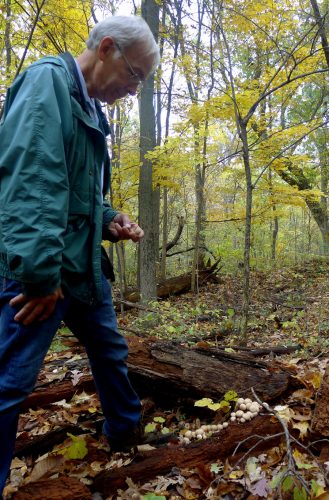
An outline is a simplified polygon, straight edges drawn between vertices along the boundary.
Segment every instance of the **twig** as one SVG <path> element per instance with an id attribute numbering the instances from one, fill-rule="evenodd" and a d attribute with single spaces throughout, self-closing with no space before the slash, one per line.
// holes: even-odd
<path id="1" fill-rule="evenodd" d="M 237 452 L 240 446 L 246 442 L 250 439 L 255 438 L 259 438 L 259 440 L 237 461 L 234 465 L 235 467 L 241 463 L 250 453 L 254 449 L 257 447 L 260 442 L 270 440 L 276 437 L 284 436 L 284 435 L 283 431 L 282 433 L 278 433 L 273 435 L 267 436 L 263 436 L 255 435 L 249 436 L 242 441 L 238 443 L 236 447 L 233 452 L 232 456 L 234 456 Z"/>
<path id="2" fill-rule="evenodd" d="M 160 311 L 156 309 L 143 305 L 142 304 L 129 301 L 121 299 L 116 299 L 114 302 L 115 304 L 118 303 L 129 306 L 130 307 L 135 308 L 146 311 L 157 313 L 159 314 Z"/>
<path id="3" fill-rule="evenodd" d="M 286 446 L 286 454 L 288 458 L 288 464 L 287 469 L 280 479 L 279 487 L 281 485 L 286 477 L 291 476 L 294 478 L 297 478 L 304 488 L 308 495 L 310 495 L 310 490 L 306 482 L 299 472 L 297 471 L 295 459 L 294 460 L 291 444 L 292 440 L 300 444 L 296 439 L 291 436 L 286 422 L 280 416 L 275 410 L 270 407 L 267 403 L 260 400 L 253 388 L 251 388 L 252 393 L 258 403 L 262 405 L 262 407 L 266 409 L 268 413 L 274 416 L 278 420 L 281 425 L 283 429 L 285 438 Z"/>

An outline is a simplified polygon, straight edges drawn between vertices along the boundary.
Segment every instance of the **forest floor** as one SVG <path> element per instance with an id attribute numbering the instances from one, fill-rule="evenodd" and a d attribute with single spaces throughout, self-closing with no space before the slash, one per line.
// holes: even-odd
<path id="1" fill-rule="evenodd" d="M 318 393 L 329 355 L 329 263 L 322 261 L 314 261 L 268 272 L 251 272 L 251 309 L 247 343 L 248 349 L 275 346 L 296 346 L 296 350 L 290 354 L 276 355 L 271 352 L 261 357 L 263 361 L 279 363 L 291 369 L 300 385 L 298 389 L 293 389 L 279 401 L 270 402 L 274 413 L 283 423 L 283 430 L 286 434 L 280 442 L 260 452 L 245 453 L 237 464 L 231 456 L 210 462 L 196 468 L 175 468 L 168 474 L 155 477 L 143 484 L 136 483 L 127 477 L 126 486 L 107 496 L 94 490 L 93 483 L 98 473 L 127 466 L 132 462 L 140 447 L 127 454 L 111 453 L 104 439 L 94 432 L 93 423 L 102 417 L 96 394 L 76 393 L 71 400 L 62 400 L 42 408 L 31 408 L 20 416 L 18 440 L 34 441 L 70 424 L 73 431 L 65 435 L 62 441 L 47 449 L 42 448 L 42 456 L 35 450 L 18 453 L 12 463 L 10 480 L 5 490 L 5 498 L 35 498 L 49 500 L 48 493 L 24 496 L 24 489 L 35 481 L 68 477 L 78 479 L 92 493 L 75 498 L 152 500 L 159 499 L 232 499 L 285 498 L 301 499 L 314 498 L 329 499 L 329 439 L 323 439 L 324 449 L 312 452 L 310 430 Z M 210 282 L 202 286 L 196 295 L 189 293 L 167 299 L 153 305 L 142 319 L 139 310 L 131 309 L 118 317 L 119 326 L 124 333 L 136 332 L 140 336 L 177 341 L 186 346 L 196 345 L 226 348 L 228 352 L 238 352 L 243 343 L 239 333 L 239 321 L 242 304 L 242 273 L 226 275 L 221 270 L 217 283 Z M 213 427 L 219 418 L 202 418 L 196 413 L 188 414 L 180 408 L 158 408 L 148 402 L 149 410 L 145 415 L 145 431 L 172 432 L 177 438 L 176 444 L 169 441 L 165 446 L 186 445 L 197 442 L 201 437 L 189 437 L 204 424 L 208 439 L 220 429 Z M 59 332 L 46 359 L 39 380 L 60 383 L 69 375 L 66 360 L 83 359 L 83 352 L 64 326 Z M 230 394 L 227 398 L 229 409 L 222 419 L 229 424 L 219 432 L 230 433 L 230 413 L 235 410 L 237 396 Z M 73 385 L 87 372 L 85 368 L 70 370 Z M 77 436 L 73 430 L 81 425 L 81 430 Z M 287 439 L 293 429 L 295 433 L 291 440 Z M 265 415 L 269 411 L 263 406 L 261 410 Z M 55 498 L 74 498 L 69 495 Z M 55 369 L 52 364 L 55 359 L 57 364 Z M 240 425 L 252 425 L 248 421 Z"/>

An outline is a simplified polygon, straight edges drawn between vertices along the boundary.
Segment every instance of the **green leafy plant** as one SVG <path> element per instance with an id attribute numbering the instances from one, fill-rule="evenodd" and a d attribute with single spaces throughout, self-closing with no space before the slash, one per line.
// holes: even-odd
<path id="1" fill-rule="evenodd" d="M 228 391 L 224 396 L 224 397 L 220 402 L 216 403 L 215 404 L 211 398 L 204 398 L 195 402 L 193 406 L 200 407 L 206 407 L 210 409 L 210 410 L 217 411 L 221 410 L 225 413 L 229 412 L 229 411 L 231 407 L 230 403 L 233 401 L 234 403 L 238 398 L 238 394 L 234 391 Z"/>
<path id="2" fill-rule="evenodd" d="M 160 430 L 162 434 L 167 434 L 171 431 L 168 428 L 163 425 L 165 423 L 165 419 L 162 417 L 158 416 L 153 418 L 153 421 L 147 424 L 144 429 L 145 433 L 149 433 L 154 432 Z"/>

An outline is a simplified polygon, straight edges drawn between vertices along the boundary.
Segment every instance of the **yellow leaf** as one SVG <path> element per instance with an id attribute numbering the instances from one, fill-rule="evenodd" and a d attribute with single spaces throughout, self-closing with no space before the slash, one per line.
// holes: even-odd
<path id="1" fill-rule="evenodd" d="M 199 400 L 194 403 L 194 406 L 201 407 L 209 407 L 209 406 L 214 404 L 212 399 L 208 398 L 204 398 L 200 400 Z"/>
<path id="2" fill-rule="evenodd" d="M 93 414 L 94 413 L 98 411 L 97 408 L 93 407 L 89 407 L 88 410 L 89 412 Z"/>
<path id="3" fill-rule="evenodd" d="M 307 436 L 309 428 L 309 423 L 305 422 L 297 422 L 293 424 L 293 428 L 298 429 L 300 433 L 300 438 L 302 439 Z"/>
<path id="4" fill-rule="evenodd" d="M 244 471 L 240 470 L 234 470 L 236 471 L 232 471 L 229 475 L 229 478 L 232 479 L 238 479 L 242 477 L 243 477 L 244 473 Z"/>
<path id="5" fill-rule="evenodd" d="M 329 492 L 327 491 L 328 492 L 324 492 L 314 498 L 321 500 L 329 500 Z"/>
<path id="6" fill-rule="evenodd" d="M 84 438 L 80 437 L 77 437 L 69 433 L 68 434 L 72 441 L 72 444 L 62 449 L 56 451 L 56 455 L 57 454 L 65 455 L 63 456 L 67 459 L 81 459 L 85 457 L 88 453 L 88 451 Z"/>
<path id="7" fill-rule="evenodd" d="M 286 405 L 279 405 L 275 407 L 274 408 L 275 412 L 277 413 L 280 418 L 287 422 L 290 422 L 293 416 L 293 411 Z"/>
<path id="8" fill-rule="evenodd" d="M 312 384 L 315 389 L 319 389 L 321 384 L 322 378 L 322 374 L 319 372 L 313 372 L 311 377 L 308 377 L 308 381 Z"/>

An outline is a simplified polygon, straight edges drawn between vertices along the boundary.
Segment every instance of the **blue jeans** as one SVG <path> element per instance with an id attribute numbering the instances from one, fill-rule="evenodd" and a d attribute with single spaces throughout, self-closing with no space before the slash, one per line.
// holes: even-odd
<path id="1" fill-rule="evenodd" d="M 103 276 L 103 290 L 104 298 L 102 303 L 92 306 L 84 304 L 70 296 L 58 301 L 54 313 L 46 320 L 25 326 L 13 320 L 17 310 L 8 304 L 11 299 L 22 292 L 20 284 L 12 280 L 0 277 L 0 497 L 7 478 L 15 444 L 17 425 L 21 402 L 33 391 L 39 369 L 62 319 L 84 346 L 88 355 L 93 375 L 105 418 L 104 432 L 110 438 L 115 438 L 136 426 L 140 418 L 140 402 L 129 381 L 126 363 L 128 349 L 124 337 L 118 332 L 115 312 L 113 306 L 110 286 Z"/>

